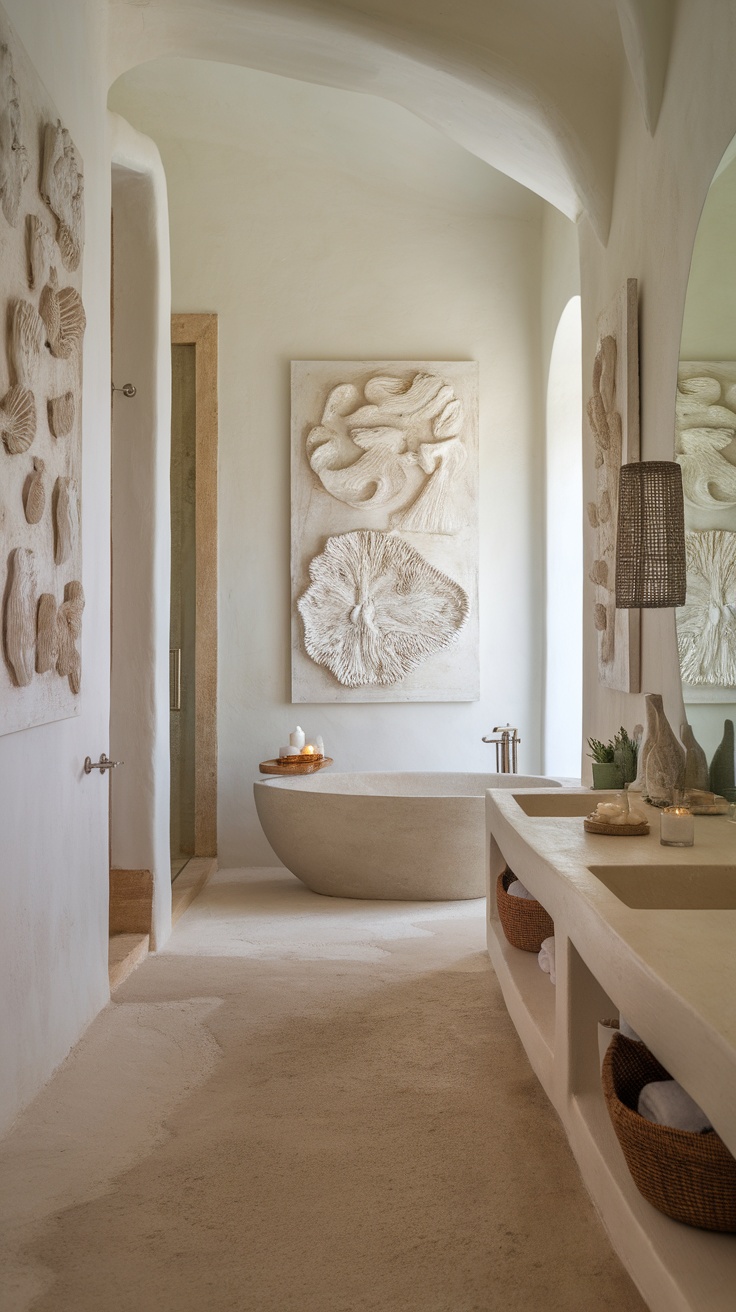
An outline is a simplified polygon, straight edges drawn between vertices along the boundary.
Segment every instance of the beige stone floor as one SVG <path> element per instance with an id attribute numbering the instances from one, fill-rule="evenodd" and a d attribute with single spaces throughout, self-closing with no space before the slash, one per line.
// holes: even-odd
<path id="1" fill-rule="evenodd" d="M 429 904 L 360 903 L 317 897 L 283 871 L 220 872 L 182 917 L 164 951 L 150 957 L 128 980 L 0 1147 L 0 1306 L 4 1312 L 429 1312 L 639 1312 L 645 1306 L 609 1247 L 559 1125 L 524 1057 L 485 953 L 483 903 Z"/>

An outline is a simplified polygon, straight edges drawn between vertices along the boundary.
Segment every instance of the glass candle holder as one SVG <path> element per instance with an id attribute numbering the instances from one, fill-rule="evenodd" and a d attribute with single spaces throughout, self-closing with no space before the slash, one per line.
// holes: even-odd
<path id="1" fill-rule="evenodd" d="M 686 806 L 675 806 L 665 807 L 660 813 L 660 844 L 665 846 L 680 847 L 688 847 L 694 845 L 694 817 Z"/>

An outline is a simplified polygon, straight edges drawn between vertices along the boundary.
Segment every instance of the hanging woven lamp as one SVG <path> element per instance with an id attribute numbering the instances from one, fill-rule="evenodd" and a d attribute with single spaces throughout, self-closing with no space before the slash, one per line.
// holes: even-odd
<path id="1" fill-rule="evenodd" d="M 623 465 L 620 470 L 616 558 L 615 603 L 617 608 L 651 608 L 676 607 L 684 604 L 686 592 L 686 569 L 683 491 L 681 466 L 675 461 L 641 461 Z"/>

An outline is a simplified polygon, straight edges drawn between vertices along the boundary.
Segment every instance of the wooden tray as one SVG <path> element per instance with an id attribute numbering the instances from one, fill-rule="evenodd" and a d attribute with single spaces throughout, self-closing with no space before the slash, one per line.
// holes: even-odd
<path id="1" fill-rule="evenodd" d="M 297 762 L 284 764 L 283 760 L 273 759 L 259 763 L 259 770 L 262 774 L 277 775 L 294 775 L 311 774 L 333 763 L 333 758 L 325 756 L 317 760 L 305 759 Z"/>
<path id="2" fill-rule="evenodd" d="M 650 832 L 650 827 L 648 821 L 628 824 L 612 824 L 587 817 L 583 820 L 585 832 L 608 836 L 644 836 Z"/>

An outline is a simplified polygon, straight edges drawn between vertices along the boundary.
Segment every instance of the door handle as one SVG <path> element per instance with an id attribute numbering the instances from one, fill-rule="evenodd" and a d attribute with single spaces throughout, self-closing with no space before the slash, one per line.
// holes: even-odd
<path id="1" fill-rule="evenodd" d="M 90 774 L 93 769 L 99 769 L 101 773 L 114 769 L 123 764 L 123 761 L 113 761 L 108 758 L 106 754 L 102 753 L 99 761 L 93 763 L 89 756 L 85 757 L 84 768 L 85 774 Z"/>
<path id="2" fill-rule="evenodd" d="M 170 711 L 181 711 L 181 648 L 170 649 L 169 655 L 170 657 Z"/>

